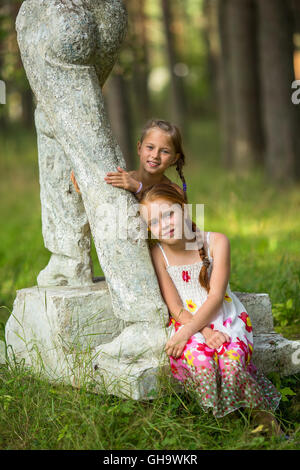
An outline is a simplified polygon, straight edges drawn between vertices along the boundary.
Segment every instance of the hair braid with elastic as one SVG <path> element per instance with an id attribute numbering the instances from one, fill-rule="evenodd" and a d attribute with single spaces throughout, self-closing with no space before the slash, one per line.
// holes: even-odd
<path id="1" fill-rule="evenodd" d="M 184 160 L 181 155 L 180 157 L 176 163 L 176 170 L 178 173 L 183 185 L 183 190 L 184 194 L 185 202 L 187 202 L 187 188 L 185 179 L 182 168 L 184 164 Z"/>
<path id="2" fill-rule="evenodd" d="M 208 293 L 210 289 L 208 274 L 208 269 L 211 263 L 206 252 L 204 246 L 204 242 L 202 246 L 199 250 L 198 249 L 199 255 L 203 263 L 199 275 L 199 279 L 200 285 L 206 289 Z M 192 222 L 192 228 L 195 233 L 197 228 L 195 222 Z"/>

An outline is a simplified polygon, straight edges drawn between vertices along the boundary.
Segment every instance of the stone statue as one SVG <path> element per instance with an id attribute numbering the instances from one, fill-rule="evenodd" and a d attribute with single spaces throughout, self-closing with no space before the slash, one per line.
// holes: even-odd
<path id="1" fill-rule="evenodd" d="M 39 287 L 59 286 L 76 287 L 93 286 L 90 246 L 90 229 L 92 234 L 100 264 L 104 272 L 111 298 L 113 313 L 119 324 L 116 332 L 120 334 L 110 343 L 104 345 L 110 356 L 120 357 L 120 351 L 126 349 L 127 364 L 133 347 L 133 354 L 140 354 L 147 349 L 147 357 L 162 351 L 166 340 L 164 328 L 168 320 L 168 312 L 161 296 L 145 239 L 124 238 L 107 238 L 107 229 L 113 225 L 111 212 L 102 210 L 105 204 L 117 204 L 121 195 L 129 210 L 137 202 L 132 194 L 106 184 L 104 177 L 108 171 L 115 171 L 118 165 L 125 167 L 125 162 L 111 130 L 104 106 L 102 87 L 114 64 L 125 34 L 127 25 L 127 13 L 121 0 L 27 0 L 22 3 L 16 22 L 17 38 L 25 71 L 36 99 L 35 122 L 37 131 L 42 213 L 42 226 L 45 245 L 52 253 L 49 263 L 37 278 Z M 78 195 L 72 186 L 70 175 L 72 168 L 79 184 L 82 197 Z M 136 220 L 130 217 L 127 221 L 128 233 L 136 227 Z"/>
<path id="2" fill-rule="evenodd" d="M 107 239 L 106 229 L 111 225 L 111 214 L 102 212 L 100 205 L 117 202 L 121 192 L 105 183 L 104 177 L 108 171 L 116 171 L 116 165 L 126 166 L 121 153 L 113 137 L 106 113 L 101 89 L 113 66 L 126 30 L 126 13 L 121 0 L 28 0 L 23 2 L 18 15 L 16 25 L 21 56 L 27 76 L 37 101 L 35 117 L 38 138 L 43 232 L 45 245 L 52 253 L 48 266 L 39 274 L 38 281 L 39 286 L 58 285 L 92 285 L 89 231 L 90 225 L 99 261 L 109 285 L 115 312 L 123 319 L 142 318 L 148 322 L 157 307 L 162 308 L 157 282 L 144 240 Z M 73 167 L 82 195 L 82 202 L 72 187 L 69 176 Z M 123 197 L 127 199 L 129 205 L 135 203 L 134 196 L 122 190 Z"/>
<path id="3" fill-rule="evenodd" d="M 86 176 L 89 170 L 84 163 L 84 159 L 88 159 L 90 165 L 97 165 L 99 181 L 101 181 L 100 171 L 104 171 L 122 159 L 119 150 L 112 141 L 112 136 L 104 114 L 102 97 L 100 90 L 112 67 L 126 30 L 126 14 L 121 2 L 79 0 L 63 0 L 59 1 L 28 1 L 23 3 L 17 22 L 18 41 L 25 69 L 37 101 L 35 120 L 38 142 L 43 234 L 45 245 L 52 254 L 47 266 L 37 277 L 38 286 L 56 285 L 83 286 L 92 284 L 92 262 L 90 256 L 90 229 L 84 203 L 81 197 L 75 194 L 69 179 L 72 152 L 77 153 Z M 72 138 L 69 132 L 70 126 L 75 128 L 72 133 L 77 135 L 71 149 L 66 150 Z M 109 144 L 110 152 L 103 151 L 103 144 Z M 34 21 L 31 25 L 27 19 L 29 14 L 33 15 Z M 66 87 L 71 87 L 69 96 L 64 96 Z M 105 198 L 99 191 L 98 203 Z M 91 170 L 88 183 L 90 186 L 93 173 Z M 94 85 L 96 91 L 88 95 Z M 59 133 L 64 134 L 63 138 L 59 138 Z M 68 121 L 63 120 L 68 113 Z"/>

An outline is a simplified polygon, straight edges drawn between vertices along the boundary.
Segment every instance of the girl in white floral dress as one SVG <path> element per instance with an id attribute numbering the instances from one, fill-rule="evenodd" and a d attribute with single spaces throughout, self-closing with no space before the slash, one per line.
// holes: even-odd
<path id="1" fill-rule="evenodd" d="M 206 232 L 200 249 L 186 249 L 187 239 L 184 234 L 186 223 L 182 216 L 184 200 L 176 189 L 164 184 L 157 184 L 143 193 L 141 200 L 141 212 L 154 236 L 160 241 L 151 250 L 153 262 L 158 278 L 162 294 L 170 312 L 169 339 L 166 345 L 166 351 L 169 356 L 172 373 L 175 378 L 182 382 L 187 390 L 195 393 L 203 410 L 208 411 L 210 407 L 215 417 L 221 417 L 241 407 L 248 407 L 272 412 L 278 407 L 281 396 L 274 386 L 251 362 L 253 347 L 253 336 L 251 322 L 244 306 L 231 290 L 229 285 L 230 265 L 230 248 L 228 238 L 220 233 Z M 181 228 L 182 237 L 176 237 L 177 228 Z"/>

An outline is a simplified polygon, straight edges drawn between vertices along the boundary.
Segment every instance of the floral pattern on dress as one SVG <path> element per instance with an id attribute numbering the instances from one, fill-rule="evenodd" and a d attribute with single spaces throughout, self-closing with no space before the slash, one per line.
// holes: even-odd
<path id="1" fill-rule="evenodd" d="M 281 396 L 274 386 L 254 365 L 250 360 L 253 349 L 252 344 L 241 340 L 225 343 L 217 350 L 208 347 L 205 343 L 200 341 L 193 334 L 179 359 L 170 356 L 171 371 L 174 377 L 182 383 L 186 391 L 194 394 L 201 408 L 206 412 L 211 408 L 213 413 L 216 417 L 221 417 L 241 407 L 250 407 L 268 410 L 275 410 L 279 403 Z M 172 318 L 169 323 L 177 325 L 177 332 L 181 325 Z"/>
<path id="2" fill-rule="evenodd" d="M 197 305 L 190 299 L 185 301 L 190 312 L 192 313 L 196 311 L 197 309 Z"/>
<path id="3" fill-rule="evenodd" d="M 188 272 L 189 271 L 182 271 L 182 278 L 185 282 L 189 282 L 190 278 L 190 276 Z"/>
<path id="4" fill-rule="evenodd" d="M 249 332 L 252 332 L 252 326 L 250 318 L 247 312 L 242 312 L 239 316 L 240 319 L 244 322 L 246 326 L 246 330 Z"/>
<path id="5" fill-rule="evenodd" d="M 223 321 L 223 326 L 227 327 L 228 325 L 229 327 L 232 322 L 232 318 L 230 317 L 228 318 L 227 319 Z"/>

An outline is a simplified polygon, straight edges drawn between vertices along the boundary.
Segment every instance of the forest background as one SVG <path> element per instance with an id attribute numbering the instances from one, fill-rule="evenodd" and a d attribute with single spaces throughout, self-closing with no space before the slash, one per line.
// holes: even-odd
<path id="1" fill-rule="evenodd" d="M 205 229 L 225 233 L 231 241 L 232 268 L 230 282 L 233 291 L 269 293 L 272 302 L 275 330 L 292 339 L 300 339 L 300 131 L 300 81 L 300 26 L 300 3 L 296 0 L 124 0 L 128 11 L 129 27 L 118 61 L 104 87 L 105 102 L 114 133 L 124 154 L 128 170 L 137 167 L 136 144 L 144 124 L 151 117 L 166 119 L 176 123 L 181 129 L 186 157 L 184 172 L 188 186 L 189 203 L 205 203 Z M 50 254 L 44 246 L 42 235 L 36 134 L 33 120 L 35 101 L 23 68 L 16 39 L 15 20 L 22 1 L 16 0 L 0 0 L 0 79 L 5 85 L 5 104 L 0 104 L 0 216 L 2 222 L 0 236 L 0 321 L 3 329 L 12 308 L 16 290 L 36 285 L 36 276 L 47 264 Z M 283 386 L 279 377 L 274 378 L 278 386 L 287 390 L 282 416 L 296 428 L 300 421 L 299 390 L 299 377 L 295 376 Z M 5 448 L 31 448 L 37 438 L 20 428 L 21 437 L 9 438 L 6 430 L 11 417 L 3 422 Z M 48 440 L 53 447 L 70 448 L 75 443 L 69 422 L 60 428 L 59 439 Z M 267 441 L 249 441 L 249 436 L 243 435 L 239 446 L 270 447 Z M 102 275 L 94 246 L 92 247 L 95 276 Z M 8 410 L 14 398 L 1 400 L 0 390 L 0 403 Z M 176 171 L 172 169 L 169 176 L 180 184 Z M 220 431 L 217 437 L 224 445 L 224 434 Z M 147 424 L 145 434 L 155 432 Z M 13 396 L 13 391 L 5 391 L 2 396 Z M 38 440 L 37 448 L 47 445 Z M 168 445 L 176 447 L 176 439 Z"/>

